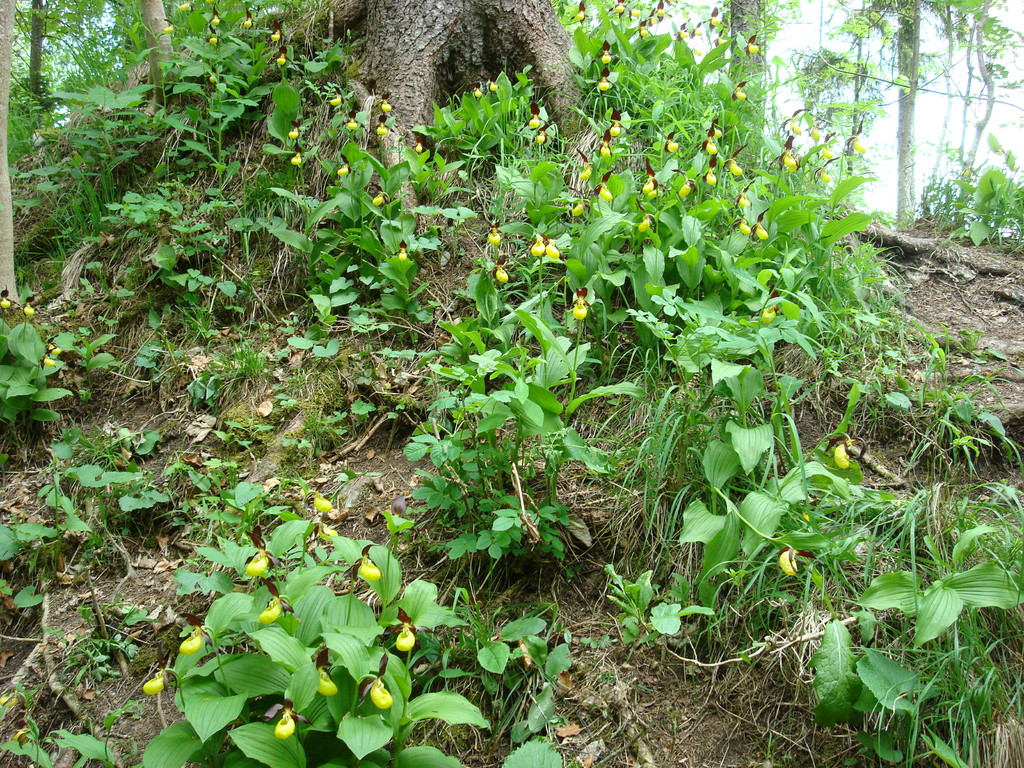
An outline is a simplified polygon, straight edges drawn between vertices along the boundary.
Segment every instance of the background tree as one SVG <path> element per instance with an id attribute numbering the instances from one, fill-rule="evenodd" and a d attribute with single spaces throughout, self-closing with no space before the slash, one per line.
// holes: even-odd
<path id="1" fill-rule="evenodd" d="M 898 71 L 902 86 L 898 104 L 897 158 L 897 220 L 901 225 L 913 221 L 916 205 L 916 165 L 914 161 L 914 141 L 915 115 L 920 63 L 921 0 L 901 0 L 897 7 L 899 22 L 897 37 Z"/>
<path id="2" fill-rule="evenodd" d="M 8 291 L 12 296 L 16 294 L 14 259 L 13 210 L 8 158 L 8 146 L 7 137 L 13 39 L 14 18 L 16 7 L 15 0 L 0 0 L 0 291 Z"/>
<path id="3" fill-rule="evenodd" d="M 140 6 L 148 51 L 148 60 L 149 82 L 153 87 L 151 94 L 154 102 L 158 104 L 164 104 L 163 73 L 163 63 L 171 53 L 171 45 L 170 38 L 162 31 L 169 25 L 164 12 L 162 0 L 140 0 Z"/>

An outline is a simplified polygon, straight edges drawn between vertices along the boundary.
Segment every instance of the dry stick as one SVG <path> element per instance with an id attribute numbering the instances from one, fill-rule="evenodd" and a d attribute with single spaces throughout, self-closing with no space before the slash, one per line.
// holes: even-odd
<path id="1" fill-rule="evenodd" d="M 860 458 L 867 466 L 880 476 L 888 480 L 893 487 L 899 487 L 906 484 L 906 480 L 901 478 L 885 466 L 869 452 L 865 452 Z"/>
<path id="2" fill-rule="evenodd" d="M 527 509 L 522 488 L 521 480 L 519 476 L 516 463 L 512 461 L 511 465 L 512 477 L 514 488 L 517 494 L 521 509 L 520 516 L 521 521 L 533 543 L 540 542 L 540 537 L 539 530 L 530 515 Z"/>
<path id="3" fill-rule="evenodd" d="M 339 458 L 343 458 L 349 454 L 362 448 L 379 428 L 384 422 L 388 420 L 388 414 L 383 414 L 368 431 L 358 440 L 341 450 L 339 454 Z"/>
<path id="4" fill-rule="evenodd" d="M 820 638 L 824 635 L 825 629 L 821 630 L 806 634 L 781 643 L 777 640 L 763 640 L 761 646 L 745 657 L 737 657 L 713 663 L 708 663 L 684 657 L 676 653 L 669 647 L 667 651 L 680 660 L 704 668 L 716 668 L 736 663 L 748 663 L 772 647 L 772 653 L 779 654 L 794 645 Z M 848 617 L 839 622 L 845 626 L 857 622 L 857 617 Z"/>

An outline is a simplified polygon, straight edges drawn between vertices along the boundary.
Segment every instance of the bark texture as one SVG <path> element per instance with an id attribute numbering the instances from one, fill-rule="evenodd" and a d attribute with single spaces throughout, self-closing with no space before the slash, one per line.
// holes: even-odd
<path id="1" fill-rule="evenodd" d="M 345 0 L 335 5 L 336 30 L 362 24 L 366 33 L 366 55 L 360 72 L 364 83 L 376 93 L 389 93 L 397 124 L 407 137 L 412 127 L 433 122 L 433 102 L 442 102 L 446 96 L 471 89 L 502 71 L 516 71 L 528 66 L 562 132 L 575 133 L 575 107 L 582 97 L 567 61 L 570 40 L 548 0 Z"/>
<path id="2" fill-rule="evenodd" d="M 17 297 L 14 264 L 13 210 L 8 159 L 8 122 L 14 21 L 16 6 L 15 0 L 0 0 L 0 291 L 7 290 L 12 297 Z"/>
<path id="3" fill-rule="evenodd" d="M 44 26 L 45 14 L 44 0 L 32 0 L 31 7 L 29 66 L 28 88 L 31 95 L 39 102 L 43 96 L 42 65 L 42 53 L 45 31 Z"/>
<path id="4" fill-rule="evenodd" d="M 916 165 L 914 155 L 915 116 L 919 74 L 921 0 L 904 0 L 900 6 L 900 15 L 897 39 L 899 72 L 910 84 L 905 90 L 901 88 L 898 109 L 897 154 L 897 220 L 902 226 L 913 222 L 916 205 Z"/>
<path id="5" fill-rule="evenodd" d="M 153 101 L 159 104 L 164 104 L 163 74 L 162 63 L 171 55 L 171 43 L 169 37 L 162 32 L 169 25 L 164 12 L 162 0 L 140 0 L 140 6 L 149 54 L 148 58 L 149 70 L 149 81 L 152 86 Z"/>

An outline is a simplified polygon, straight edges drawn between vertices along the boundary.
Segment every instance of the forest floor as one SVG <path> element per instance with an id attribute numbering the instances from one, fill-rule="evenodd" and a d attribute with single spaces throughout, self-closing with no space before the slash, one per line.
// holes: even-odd
<path id="1" fill-rule="evenodd" d="M 835 766 L 858 762 L 859 745 L 852 730 L 814 727 L 808 663 L 827 616 L 803 615 L 803 626 L 779 627 L 755 661 L 733 658 L 708 665 L 684 635 L 679 642 L 631 647 L 619 642 L 618 610 L 607 601 L 604 567 L 627 532 L 610 528 L 613 494 L 575 488 L 574 499 L 595 537 L 592 548 L 575 550 L 565 563 L 497 574 L 473 591 L 482 611 L 512 610 L 527 604 L 553 604 L 560 626 L 571 633 L 573 667 L 563 683 L 557 711 L 564 723 L 552 733 L 564 756 L 587 768 L 603 766 L 690 767 Z M 204 607 L 176 597 L 175 569 L 187 563 L 204 532 L 180 528 L 110 541 L 108 561 L 79 569 L 74 533 L 64 543 L 65 558 L 39 606 L 21 610 L 0 601 L 0 684 L 14 682 L 40 690 L 35 713 L 43 729 L 93 730 L 132 762 L 165 721 L 179 716 L 165 699 L 141 696 L 140 686 L 151 674 L 155 646 L 176 642 L 180 612 Z M 883 249 L 893 290 L 900 294 L 907 317 L 929 334 L 947 339 L 946 376 L 965 384 L 977 402 L 1000 414 L 1009 436 L 1024 442 L 1024 260 L 1004 250 L 956 245 L 923 228 L 905 234 L 925 250 Z M 387 535 L 378 512 L 392 499 L 416 486 L 416 466 L 403 457 L 401 435 L 381 429 L 355 451 L 327 453 L 304 471 L 330 479 L 344 469 L 359 476 L 348 489 L 350 515 L 337 526 L 342 535 L 383 541 Z M 142 389 L 91 414 L 92 425 L 105 431 L 159 429 L 164 435 L 157 453 L 145 460 L 151 469 L 190 453 L 204 455 L 213 439 L 183 390 L 170 398 Z M 38 491 L 51 480 L 48 456 L 40 452 L 5 469 L 0 493 L 0 521 L 42 522 Z M 869 444 L 877 471 L 865 471 L 865 482 L 909 494 L 933 481 L 921 468 L 907 472 L 907 458 L 915 447 L 904 437 L 893 440 L 874 434 Z M 413 541 L 407 556 L 406 573 L 448 583 L 472 582 L 475 577 Z M 472 768 L 499 765 L 506 749 L 481 735 L 477 743 L 458 742 L 458 734 L 436 733 L 438 740 L 451 740 L 461 760 Z M 1002 461 L 995 452 L 981 451 L 975 466 L 979 477 L 1021 486 L 1021 468 Z M 805 445 L 817 442 L 842 415 L 807 407 L 797 415 Z M 120 646 L 138 648 L 132 660 L 113 651 L 111 635 L 124 629 Z M 70 768 L 76 755 L 65 749 L 57 768 Z M 142 612 L 147 620 L 125 629 L 125 617 Z M 19 759 L 4 753 L 0 765 L 20 765 Z"/>

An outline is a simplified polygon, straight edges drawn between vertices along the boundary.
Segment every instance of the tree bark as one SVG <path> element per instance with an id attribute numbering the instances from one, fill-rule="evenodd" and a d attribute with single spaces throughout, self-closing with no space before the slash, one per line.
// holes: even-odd
<path id="1" fill-rule="evenodd" d="M 152 86 L 152 100 L 157 104 L 163 105 L 165 100 L 162 63 L 171 55 L 171 43 L 168 36 L 162 32 L 169 25 L 164 12 L 162 0 L 140 0 L 140 6 L 147 45 L 149 49 L 148 59 L 149 69 L 149 81 Z"/>
<path id="2" fill-rule="evenodd" d="M 44 15 L 45 9 L 44 0 L 32 0 L 29 48 L 29 65 L 28 88 L 31 95 L 38 103 L 43 97 L 42 68 L 42 51 L 45 33 L 44 24 Z"/>
<path id="3" fill-rule="evenodd" d="M 730 0 L 730 14 L 729 25 L 733 37 L 734 53 L 734 61 L 746 62 L 746 79 L 761 84 L 764 78 L 766 66 L 763 50 L 765 42 L 761 37 L 763 33 L 763 11 L 762 0 Z M 758 43 L 763 51 L 750 56 L 744 51 L 748 40 L 751 35 L 758 35 Z"/>
<path id="4" fill-rule="evenodd" d="M 335 22 L 343 27 L 345 18 L 364 22 L 367 54 L 361 70 L 362 81 L 377 94 L 389 93 L 398 127 L 408 139 L 413 128 L 433 121 L 433 102 L 442 102 L 449 95 L 468 90 L 504 71 L 514 72 L 528 66 L 563 133 L 575 134 L 577 119 L 575 109 L 582 97 L 567 58 L 571 40 L 547 0 L 367 0 L 346 0 L 335 5 Z"/>
<path id="5" fill-rule="evenodd" d="M 913 222 L 916 206 L 916 168 L 914 153 L 915 114 L 919 74 L 921 0 L 905 0 L 899 6 L 899 26 L 897 36 L 899 74 L 909 82 L 907 88 L 900 93 L 898 110 L 897 153 L 897 221 L 901 226 Z"/>
<path id="6" fill-rule="evenodd" d="M 7 291 L 11 297 L 17 298 L 14 263 L 13 209 L 8 160 L 8 123 L 14 20 L 16 8 L 16 0 L 0 0 L 0 292 Z"/>
<path id="7" fill-rule="evenodd" d="M 995 104 L 995 93 L 996 87 L 988 54 L 984 48 L 984 31 L 989 15 L 991 7 L 991 0 L 985 0 L 979 15 L 975 20 L 974 30 L 975 34 L 975 50 L 978 68 L 985 86 L 986 104 L 985 112 L 975 125 L 975 133 L 969 153 L 965 160 L 965 165 L 970 168 L 974 165 L 982 137 L 991 119 Z"/>

